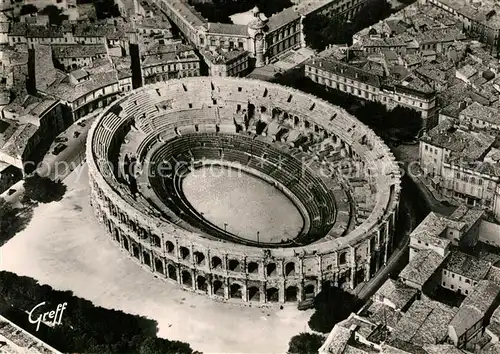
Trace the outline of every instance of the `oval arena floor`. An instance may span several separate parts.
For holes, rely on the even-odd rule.
[[[193,208],[202,215],[208,221],[221,229],[225,229],[235,235],[253,241],[257,241],[257,233],[259,233],[258,241],[269,243],[279,243],[283,240],[295,238],[303,228],[303,218],[293,203],[286,195],[269,183],[239,169],[214,165],[197,168],[184,178],[182,187],[183,193]]]

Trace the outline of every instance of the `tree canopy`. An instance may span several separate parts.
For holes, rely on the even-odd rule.
[[[49,202],[61,200],[66,191],[66,187],[61,181],[57,182],[50,179],[46,177],[42,177],[35,173],[34,175],[27,177],[24,182],[25,194],[32,200],[43,203],[49,203]]]
[[[3,240],[7,238],[11,227],[15,223],[16,219],[16,210],[12,207],[10,203],[6,202],[6,200],[0,197],[0,239]]]
[[[95,306],[89,301],[75,296],[69,291],[57,291],[46,285],[41,285],[34,279],[27,277],[22,277],[10,272],[0,271],[0,307],[9,310],[1,312],[4,316],[63,353],[100,353],[105,354],[120,353],[159,354],[163,353],[194,354],[189,344],[177,341],[172,341],[156,337],[157,322],[146,318]],[[66,302],[67,306],[61,324],[54,327],[42,326],[36,332],[36,324],[28,323],[28,317],[25,311],[29,311],[36,305],[46,301],[43,311],[55,309],[57,305]]]
[[[310,328],[315,331],[323,333],[329,333],[337,323],[345,319],[353,312],[357,312],[362,307],[362,302],[355,296],[337,287],[326,284],[315,298],[315,310],[308,323]]]
[[[26,4],[22,6],[20,10],[20,16],[26,15],[29,14],[36,13],[38,12],[38,8],[35,5],[31,4]]]
[[[289,345],[288,354],[314,354],[318,352],[318,350],[324,342],[325,338],[321,335],[313,333],[309,333],[303,332],[291,338]]]
[[[96,12],[96,15],[97,19],[103,19],[116,17],[120,17],[120,12],[118,6],[115,2],[114,0],[93,0],[94,7]]]
[[[63,15],[63,10],[54,5],[48,5],[39,12],[39,13],[43,15],[47,15],[49,18],[49,24],[57,26],[61,25],[63,21],[67,20],[69,18],[67,15]]]
[[[340,17],[334,16],[329,16],[318,13],[307,16],[304,21],[304,32],[307,45],[313,49],[320,51],[324,50],[329,44],[352,44],[352,36],[362,29],[370,26],[389,16],[391,12],[391,8],[386,0],[369,0],[350,21],[343,21]]]

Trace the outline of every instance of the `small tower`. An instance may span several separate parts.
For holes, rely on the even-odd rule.
[[[251,10],[254,18],[248,25],[248,32],[253,42],[253,53],[256,59],[255,67],[262,67],[264,64],[264,36],[267,24],[267,19],[265,15],[261,14],[257,6]]]

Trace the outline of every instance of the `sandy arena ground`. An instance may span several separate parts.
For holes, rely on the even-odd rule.
[[[303,223],[301,215],[291,200],[283,193],[272,185],[258,178],[237,169],[212,165],[208,167],[196,169],[190,173],[183,179],[182,188],[185,196],[194,209],[203,214],[204,218],[220,228],[246,239],[257,242],[257,232],[259,232],[259,242],[279,243],[283,240],[295,238],[302,231]]]
[[[209,353],[285,353],[291,336],[309,329],[307,323],[312,311],[298,311],[294,306],[286,306],[283,310],[251,308],[230,304],[217,303],[202,296],[182,290],[157,278],[123,255],[110,238],[106,237],[103,230],[94,218],[89,204],[87,168],[76,169],[65,181],[69,188],[63,201],[38,206],[28,227],[0,248],[1,269],[32,277],[59,290],[72,290],[75,295],[88,299],[97,305],[147,317],[158,321],[160,337],[188,342],[193,349]]]

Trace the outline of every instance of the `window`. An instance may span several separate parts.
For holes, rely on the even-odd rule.
[[[455,274],[452,273],[451,276],[453,278],[455,278]]]
[[[451,289],[454,289],[454,285],[451,285]]]
[[[465,283],[470,284],[470,280],[466,278],[465,281]]]

